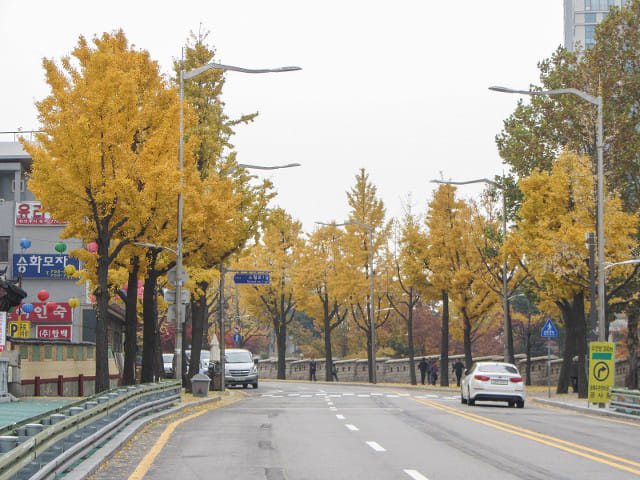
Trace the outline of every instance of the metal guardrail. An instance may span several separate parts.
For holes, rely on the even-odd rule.
[[[97,446],[109,439],[113,432],[125,426],[127,421],[148,412],[164,408],[180,400],[181,392],[181,381],[166,381],[159,383],[116,388],[74,403],[16,423],[0,430],[0,448],[3,453],[0,457],[0,479],[40,479],[51,478],[67,469]]]
[[[640,390],[631,390],[624,388],[612,388],[611,393],[610,408],[622,413],[634,414],[635,415],[640,415]]]

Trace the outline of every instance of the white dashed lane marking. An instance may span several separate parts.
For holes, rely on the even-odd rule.
[[[349,430],[354,431],[359,431],[359,430],[355,425],[349,424],[345,424],[345,425]]]
[[[374,441],[367,441],[366,443],[375,451],[379,452],[383,452],[387,450],[386,449]]]
[[[408,469],[406,469],[403,471],[413,479],[416,480],[427,480],[429,479],[416,470]]]

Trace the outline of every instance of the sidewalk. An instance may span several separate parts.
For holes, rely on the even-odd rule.
[[[612,417],[629,420],[634,420],[640,422],[640,416],[632,414],[622,413],[610,408],[609,404],[604,404],[604,408],[600,408],[598,404],[589,403],[586,399],[578,398],[578,393],[557,394],[552,390],[550,396],[546,390],[544,391],[535,391],[527,392],[527,397],[528,401],[543,405],[572,410],[578,412],[586,414]]]

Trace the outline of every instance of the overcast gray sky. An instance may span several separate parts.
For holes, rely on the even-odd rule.
[[[488,91],[488,85],[502,85],[524,89],[538,81],[537,62],[550,56],[563,40],[563,9],[561,0],[494,0],[424,1],[330,0],[311,2],[302,0],[108,1],[0,0],[0,43],[2,50],[0,84],[0,131],[39,129],[34,103],[49,94],[41,64],[43,56],[57,60],[71,52],[81,34],[88,38],[121,28],[136,48],[148,50],[166,74],[171,72],[173,59],[178,58],[190,31],[197,31],[200,25],[211,31],[209,39],[222,63],[252,68],[298,65],[303,71],[259,76],[228,72],[224,97],[230,117],[257,111],[261,114],[253,124],[238,128],[234,141],[240,162],[267,165],[298,162],[304,166],[270,173],[279,193],[276,203],[302,222],[306,232],[312,230],[316,221],[345,221],[348,211],[346,191],[352,187],[359,169],[365,167],[385,204],[389,218],[400,216],[410,193],[416,211],[424,212],[434,186],[428,180],[436,178],[463,180],[495,176],[504,170],[493,139],[513,110],[519,97]],[[480,190],[465,186],[463,196],[474,196]]]

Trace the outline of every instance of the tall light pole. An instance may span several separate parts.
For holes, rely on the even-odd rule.
[[[512,329],[509,314],[509,305],[507,275],[508,269],[506,254],[503,260],[502,271],[503,288],[502,292],[503,302],[504,330],[505,339],[504,342],[504,361],[512,364],[515,360],[514,355]],[[485,178],[467,181],[457,182],[453,181],[431,180],[432,183],[444,184],[461,185],[480,183],[487,183],[502,191],[503,209],[503,220],[502,224],[503,236],[503,245],[506,240],[507,232],[507,219],[506,196],[505,190],[503,186],[492,180]]]
[[[179,79],[179,93],[180,109],[179,132],[179,171],[183,171],[184,102],[184,81],[192,78],[206,71],[213,69],[228,71],[235,71],[243,73],[275,73],[301,70],[301,68],[296,66],[282,67],[271,69],[251,69],[215,63],[210,63],[186,72],[183,68],[180,70]],[[180,188],[178,199],[176,261],[176,298],[181,299],[183,283],[183,239],[182,234],[183,212],[183,195],[182,191],[183,179],[181,176],[180,181]],[[175,353],[176,363],[175,378],[182,379],[182,349],[183,317],[182,310],[178,302],[176,317]]]
[[[572,88],[568,88],[540,91],[535,91],[517,90],[499,86],[492,86],[488,89],[495,91],[505,93],[512,93],[533,96],[549,96],[567,94],[573,94],[590,103],[597,107],[597,221],[597,245],[598,267],[598,324],[599,332],[598,339],[602,342],[606,341],[605,330],[605,304],[606,300],[605,293],[605,276],[604,271],[605,267],[604,248],[604,187],[603,164],[603,101],[602,96],[593,96],[583,91]]]
[[[368,230],[369,242],[369,263],[370,295],[370,307],[369,311],[371,354],[372,363],[370,377],[372,383],[376,384],[376,367],[375,332],[374,292],[374,279],[373,256],[373,227],[357,221],[351,221],[338,224],[332,223],[314,222],[317,224],[329,226],[336,226],[357,225]]]

